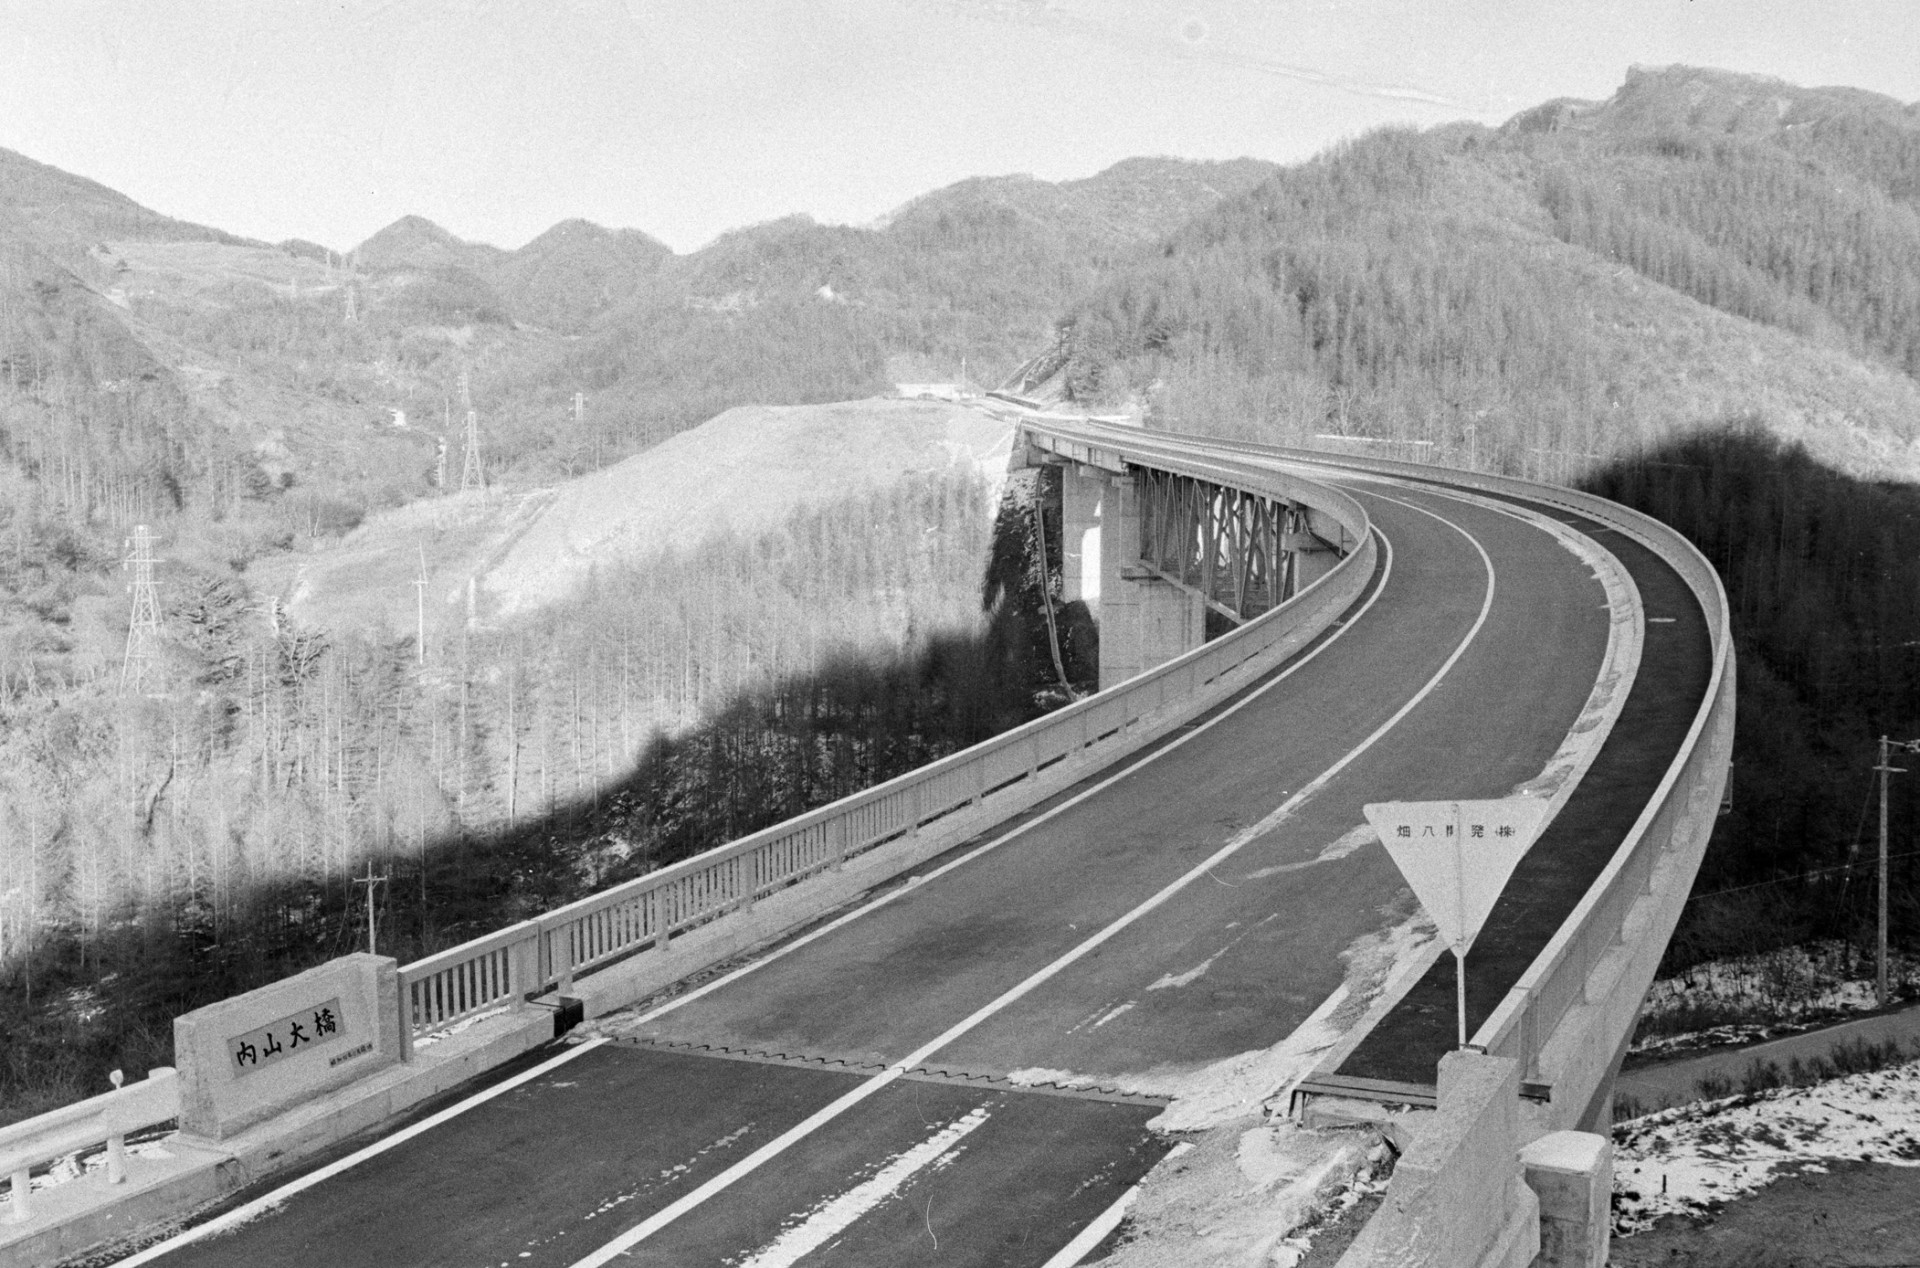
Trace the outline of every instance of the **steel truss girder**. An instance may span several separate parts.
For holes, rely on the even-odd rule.
[[[1307,508],[1282,499],[1264,496],[1190,476],[1146,468],[1134,468],[1140,499],[1140,558],[1143,565],[1160,576],[1200,595],[1210,607],[1238,623],[1250,620],[1291,598],[1298,588],[1299,560],[1294,544],[1320,541],[1311,532]]]

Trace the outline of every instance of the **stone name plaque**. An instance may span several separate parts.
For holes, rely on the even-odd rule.
[[[355,953],[247,993],[199,1009],[174,1020],[175,1062],[180,1071],[180,1127],[188,1134],[221,1141],[353,1082],[379,1074],[404,1059],[396,966],[391,958]]]
[[[236,1074],[248,1074],[267,1064],[312,1047],[342,1038],[346,1032],[341,1000],[337,997],[227,1040]]]

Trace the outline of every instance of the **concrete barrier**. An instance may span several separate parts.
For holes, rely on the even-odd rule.
[[[1540,1253],[1534,1268],[1606,1268],[1609,1251],[1613,1149],[1609,1138],[1588,1132],[1555,1131],[1524,1146],[1520,1155],[1526,1182],[1539,1203]]]
[[[0,1177],[10,1181],[4,1220],[10,1224],[24,1224],[35,1216],[30,1181],[32,1169],[61,1157],[105,1144],[107,1148],[106,1182],[123,1185],[128,1177],[124,1137],[133,1132],[177,1117],[179,1102],[177,1073],[171,1066],[150,1070],[147,1079],[0,1129]]]
[[[1381,1206],[1338,1262],[1338,1268],[1529,1268],[1541,1245],[1539,1202],[1525,1180],[1519,1154],[1524,1127],[1519,1112],[1520,1064],[1515,1060],[1462,1051],[1443,1056],[1438,1070],[1438,1108],[1418,1125],[1412,1143],[1398,1161]]]
[[[179,1017],[174,1022],[175,1054],[180,1076],[180,1126],[182,1131],[216,1142],[328,1091],[367,1077],[402,1060],[395,961],[390,958],[361,953],[341,957],[321,966]]]

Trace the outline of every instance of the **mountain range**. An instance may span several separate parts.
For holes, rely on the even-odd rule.
[[[199,1000],[335,951],[347,927],[346,870],[374,857],[415,868],[416,952],[585,891],[631,841],[567,836],[570,809],[648,818],[684,852],[737,829],[726,793],[695,781],[713,814],[620,799],[653,727],[709,715],[770,680],[799,681],[853,639],[886,644],[897,683],[942,613],[978,618],[977,571],[998,488],[942,448],[997,452],[964,407],[861,402],[905,382],[968,382],[1174,428],[1424,459],[1561,481],[1682,463],[1672,496],[1700,503],[1705,458],[1670,442],[1736,427],[1803,442],[1828,468],[1819,505],[1860,506],[1859,480],[1896,508],[1920,477],[1920,126],[1915,107],[1867,94],[1675,66],[1634,71],[1607,101],[1552,100],[1504,123],[1369,132],[1300,164],[1132,159],[1082,181],[985,176],[931,192],[864,228],[790,218],[738,229],[684,256],[636,231],[568,220],[510,251],[408,216],[354,247],[262,242],[169,218],[88,179],[0,151],[0,945],[27,950],[23,992],[34,999],[36,936],[57,949],[58,983],[114,996],[125,1034],[161,1036],[170,989],[142,976],[171,963]],[[55,1058],[94,1043],[66,1089],[164,1054],[109,1044],[54,1008],[31,1044],[0,1027],[0,1090],[46,1082]],[[141,524],[159,536],[164,690],[121,691],[129,628],[128,539]],[[1783,612],[1797,677],[1742,649],[1743,681],[1782,720],[1806,682],[1847,679],[1813,643],[1815,590],[1743,609]],[[710,522],[776,484],[782,511],[649,557],[601,555],[598,543]],[[942,457],[891,487],[859,463],[829,460],[880,425]],[[1814,500],[1754,499],[1785,541]],[[565,577],[511,541],[581,543]],[[1884,576],[1848,580],[1849,601],[1892,593]],[[661,489],[726,465],[725,488]],[[855,746],[840,754],[837,778],[875,771]],[[966,652],[976,686],[1009,663]],[[1793,577],[1792,561],[1761,560],[1746,572]],[[1861,534],[1879,510],[1832,521]],[[495,594],[507,574],[544,583]]]

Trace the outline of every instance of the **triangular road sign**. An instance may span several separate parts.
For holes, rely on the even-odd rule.
[[[1547,802],[1536,798],[1517,797],[1497,800],[1373,803],[1362,808],[1398,867],[1454,952],[1465,955],[1519,862],[1535,840],[1546,815]]]

